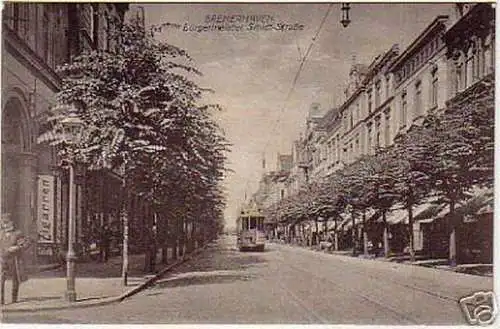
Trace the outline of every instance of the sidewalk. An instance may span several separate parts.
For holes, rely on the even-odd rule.
[[[6,281],[5,295],[5,304],[0,308],[0,312],[32,312],[44,310],[54,310],[70,308],[77,308],[104,305],[120,301],[146,288],[172,268],[196,255],[205,248],[201,248],[190,254],[174,262],[172,258],[172,249],[168,252],[169,264],[165,265],[161,264],[160,254],[157,255],[156,273],[147,273],[143,271],[145,255],[129,255],[129,273],[127,286],[123,286],[121,276],[122,256],[110,258],[107,263],[90,262],[77,264],[75,285],[77,296],[77,301],[69,302],[64,299],[66,287],[65,267],[50,270],[30,275],[28,280],[20,285],[18,303],[11,303],[11,289],[12,285],[10,280]]]
[[[291,247],[296,247],[313,251],[326,253],[329,254],[345,256],[385,262],[395,262],[409,265],[420,266],[437,269],[438,270],[443,270],[472,275],[488,277],[493,277],[493,264],[460,264],[454,267],[450,266],[447,259],[422,259],[411,262],[409,259],[409,255],[389,257],[390,258],[380,257],[376,257],[372,255],[365,256],[361,253],[356,256],[352,256],[352,250],[338,250],[338,251],[322,249],[322,250],[315,246],[302,246],[295,244],[279,243]]]

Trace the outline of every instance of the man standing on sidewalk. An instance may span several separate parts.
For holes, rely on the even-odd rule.
[[[5,283],[8,274],[12,279],[12,303],[17,302],[20,283],[26,281],[27,279],[22,260],[22,254],[29,246],[29,241],[24,237],[20,231],[15,229],[9,214],[2,214],[0,221],[0,303],[2,306],[5,302]]]

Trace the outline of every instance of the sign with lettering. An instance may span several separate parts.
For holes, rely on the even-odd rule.
[[[38,209],[37,217],[38,239],[39,243],[55,243],[54,232],[54,176],[48,175],[38,175],[38,201],[37,205]]]

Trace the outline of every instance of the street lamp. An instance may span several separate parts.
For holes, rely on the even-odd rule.
[[[349,3],[343,3],[341,8],[342,12],[342,17],[341,24],[342,24],[344,28],[348,26],[351,21],[349,17],[349,13],[350,7]]]
[[[69,170],[69,177],[68,220],[68,247],[66,259],[66,271],[67,289],[65,295],[66,300],[70,302],[76,301],[75,278],[76,253],[74,249],[75,237],[75,229],[76,225],[75,216],[75,172],[75,164],[74,157],[72,154],[68,162]],[[75,115],[69,115],[60,122],[63,128],[65,142],[68,144],[73,144],[77,142],[82,128],[82,121]]]

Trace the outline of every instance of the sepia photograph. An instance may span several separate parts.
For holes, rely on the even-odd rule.
[[[2,6],[0,282],[0,324],[17,327],[47,324],[72,325],[280,325],[447,326],[494,325],[498,312],[498,298],[494,290],[494,247],[495,71],[496,2],[234,2],[146,2],[61,2],[3,1]]]

